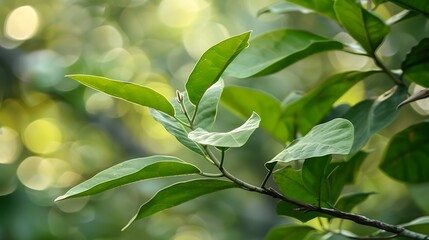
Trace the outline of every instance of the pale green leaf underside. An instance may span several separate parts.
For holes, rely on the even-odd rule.
[[[292,144],[268,162],[266,164],[267,168],[271,169],[275,164],[277,162],[285,162],[285,163],[297,160],[323,156],[334,154],[342,154],[344,155],[349,153],[353,144],[354,134],[354,129],[352,123],[345,119],[338,118],[316,126],[306,135]]]
[[[197,105],[208,88],[218,81],[223,72],[232,61],[242,50],[248,46],[248,40],[250,36],[250,32],[247,32],[240,35],[229,38],[217,44],[206,51],[199,60],[190,75],[186,84],[186,89],[188,93],[190,101],[194,104]]]
[[[189,133],[188,136],[191,140],[203,145],[207,145],[219,147],[240,147],[245,144],[255,129],[259,127],[260,119],[257,113],[253,113],[250,117],[244,124],[237,128],[231,131],[227,132],[209,132],[203,129],[199,128]]]
[[[151,108],[150,113],[154,119],[162,125],[163,125],[166,130],[171,134],[182,144],[189,149],[201,155],[205,155],[204,151],[200,148],[200,146],[188,138],[188,133],[186,128],[182,125],[174,118],[162,112],[157,110],[152,109]]]
[[[70,189],[67,193],[57,198],[56,201],[83,196],[91,195],[130,183],[147,179],[181,175],[199,174],[200,170],[195,166],[185,162],[175,157],[167,156],[151,156],[151,157],[132,159],[113,166],[100,172],[91,178]]]
[[[68,75],[66,76],[79,82],[87,86],[110,95],[133,103],[152,108],[159,110],[171,116],[174,116],[174,108],[170,103],[164,96],[157,92],[147,87],[141,86],[133,83],[113,80],[108,78],[96,76],[88,75],[77,74],[75,75]]]
[[[202,128],[207,130],[211,130],[216,118],[218,105],[224,86],[223,80],[219,80],[219,81],[212,85],[204,94],[200,101],[199,106],[197,110],[193,126],[196,128]]]
[[[137,220],[154,214],[163,210],[171,208],[196,198],[213,192],[230,188],[239,187],[235,183],[228,181],[212,179],[197,179],[188,181],[176,183],[161,190],[152,198],[141,206],[138,212],[129,222],[123,229],[123,230],[130,226],[133,222]]]

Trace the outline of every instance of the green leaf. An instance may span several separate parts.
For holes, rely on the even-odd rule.
[[[424,0],[412,0],[414,1],[406,0],[388,0],[404,8],[419,12],[423,14],[427,17],[429,17],[429,2]]]
[[[209,88],[202,97],[197,110],[193,126],[196,128],[201,128],[207,130],[211,130],[216,118],[217,113],[218,105],[224,86],[222,79]]]
[[[404,86],[396,86],[391,89],[377,98],[376,100],[365,100],[352,107],[343,117],[351,121],[355,128],[355,139],[351,153],[357,152],[360,148],[364,146],[371,136],[392,123],[399,113],[395,108],[406,98],[407,91]]]
[[[171,134],[176,137],[177,140],[186,147],[196,153],[204,156],[205,154],[203,150],[201,149],[199,145],[188,138],[188,133],[187,129],[174,118],[160,111],[155,110],[151,108],[150,113],[154,119],[162,125],[163,125],[166,130]]]
[[[360,43],[365,50],[371,55],[373,55],[378,47],[382,42],[390,30],[388,26],[384,23],[382,19],[370,12],[365,9],[361,6],[360,1],[354,0],[336,0],[334,6],[335,11],[338,19],[340,23],[358,43]]]
[[[224,133],[220,132],[209,132],[203,129],[199,128],[193,131],[188,134],[188,138],[198,143],[203,145],[207,145],[219,147],[240,147],[245,144],[251,135],[259,126],[260,121],[260,117],[256,113],[252,113],[250,117],[244,124],[237,128],[229,132]]]
[[[423,216],[425,217],[420,217],[409,222],[404,224],[401,224],[401,227],[404,227],[409,230],[424,234],[429,234],[429,216]]]
[[[321,121],[332,108],[332,105],[345,93],[353,86],[360,81],[371,75],[378,73],[375,71],[364,72],[350,71],[347,72],[336,74],[332,76],[309,92],[303,97],[283,109],[282,118],[285,125],[293,127],[292,126],[297,125],[298,127],[298,132],[305,134],[314,126]],[[298,124],[294,123],[298,121]]]
[[[343,44],[339,42],[316,35],[312,33],[300,30],[285,29],[281,29],[261,35],[250,41],[250,46],[246,49],[235,59],[233,63],[229,65],[224,74],[239,78],[244,78],[268,75],[279,71],[290,65],[311,55],[325,51],[332,50],[339,50],[343,48]]]
[[[152,156],[150,157],[133,159],[120,163],[100,172],[91,178],[70,189],[67,193],[57,198],[55,201],[83,196],[91,195],[111,189],[120,186],[134,182],[153,178],[157,178],[171,176],[195,174],[199,174],[200,170],[195,166],[185,162],[175,157],[165,156]]]
[[[288,2],[282,1],[281,2],[277,2],[259,10],[257,14],[257,16],[259,16],[266,13],[283,14],[293,12],[299,12],[305,14],[314,13],[314,11],[304,7]]]
[[[292,144],[276,156],[271,160],[265,164],[268,169],[272,169],[277,162],[285,162],[285,163],[297,160],[324,156],[334,154],[348,154],[350,151],[353,144],[353,135],[354,129],[352,123],[345,119],[338,118],[316,126],[306,135]]]
[[[279,191],[286,196],[295,200],[306,203],[318,206],[325,207],[329,207],[329,204],[323,201],[321,201],[317,192],[314,192],[306,187],[303,181],[302,170],[294,170],[289,166],[282,169],[274,172],[273,176],[275,182],[278,187]],[[315,212],[307,212],[299,211],[298,207],[288,202],[283,201],[278,204],[277,209],[277,213],[280,215],[286,215],[297,219],[304,222],[308,221],[316,217],[325,216],[325,215]]]
[[[118,81],[102,77],[87,75],[75,74],[77,75],[67,75],[66,77],[73,79],[87,86],[105,93],[118,98],[137,104],[148,107],[156,109],[165,113],[171,116],[174,116],[174,108],[166,98],[157,92],[149,88],[135,84],[134,83]]]
[[[279,121],[281,112],[281,103],[273,97],[260,91],[241,87],[232,86],[225,88],[220,101],[228,108],[240,116],[244,118],[255,112],[259,115],[261,119],[260,126],[277,139],[283,142],[287,141],[288,131],[283,124]]]
[[[346,162],[335,162],[330,164],[329,169],[329,175],[328,179],[329,185],[329,195],[331,203],[335,203],[340,195],[345,185],[349,184],[354,182],[356,178],[360,168],[363,162],[368,155],[368,153],[361,151],[358,152]]]
[[[301,239],[305,239],[305,237],[310,234],[309,233],[317,231],[317,230],[309,226],[301,225],[287,225],[285,226],[277,227],[270,230],[270,231],[265,238],[265,240],[282,240]]]
[[[427,147],[429,143],[429,135],[426,133],[429,128],[429,122],[423,122],[412,126],[400,132],[393,137],[388,145],[388,147],[383,160],[380,165],[380,167],[386,174],[395,179],[400,181],[412,183],[425,183],[429,182],[429,162],[427,158],[429,154],[429,148]]]
[[[189,95],[189,99],[193,104],[198,105],[203,95],[210,86],[217,82],[226,68],[241,51],[248,46],[248,41],[250,36],[250,32],[245,32],[247,33],[232,37],[217,44],[206,51],[199,60],[189,77],[186,85],[186,89]]]
[[[297,206],[285,201],[280,201],[277,206],[276,211],[278,215],[282,215],[294,218],[302,222],[306,222],[312,219],[319,217],[329,217],[329,216],[322,214],[318,212],[310,212],[300,211],[298,206],[297,208]]]
[[[313,10],[334,20],[338,19],[337,18],[334,9],[334,1],[332,0],[288,0],[288,1],[305,7]]]
[[[415,46],[411,49],[410,53],[407,54],[406,58],[403,62],[401,67],[403,71],[403,77],[410,82],[414,82],[420,85],[425,87],[429,87],[429,57],[427,53],[429,50],[429,38],[424,38]]]
[[[325,156],[321,157],[306,159],[303,165],[302,170],[302,178],[303,182],[307,189],[316,194],[318,198],[321,201],[327,202],[331,204],[329,201],[329,192],[328,177],[328,173],[327,168],[331,160],[331,156]]]
[[[210,179],[196,179],[188,181],[176,183],[161,190],[153,197],[148,201],[141,206],[137,213],[122,230],[126,229],[129,226],[135,221],[154,214],[163,210],[171,208],[201,196],[217,191],[231,188],[238,187],[235,183],[229,181]]]
[[[336,209],[346,212],[351,212],[355,207],[363,202],[371,195],[375,194],[375,192],[363,192],[361,193],[355,193],[351,194],[341,197],[335,206]]]

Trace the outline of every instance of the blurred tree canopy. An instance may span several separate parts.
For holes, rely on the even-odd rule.
[[[322,35],[346,41],[349,37],[333,22],[319,16],[294,13],[284,16],[267,14],[257,17],[258,10],[276,1],[150,0],[85,1],[81,0],[40,0],[24,1],[2,0],[0,11],[0,239],[261,239],[274,224],[293,220],[275,216],[275,201],[247,193],[227,191],[199,199],[191,203],[161,213],[140,222],[121,233],[121,228],[144,200],[149,198],[160,185],[167,185],[169,180],[134,185],[92,197],[66,201],[54,204],[53,200],[68,188],[90,177],[101,170],[127,159],[155,154],[173,154],[192,159],[192,153],[183,147],[149,116],[147,109],[129,104],[82,86],[63,76],[72,73],[92,74],[147,85],[168,97],[173,97],[176,89],[181,90],[196,61],[206,49],[225,38],[253,29],[252,36],[282,27],[303,28]],[[333,51],[311,57],[273,75],[248,81],[230,79],[226,84],[259,88],[280,99],[294,91],[307,91],[331,73],[355,68],[370,69],[375,65],[366,57]],[[390,222],[404,222],[424,212],[429,213],[429,204],[412,197],[428,193],[422,185],[407,187],[384,176],[377,168],[379,158],[368,160],[360,173],[361,185],[357,186],[362,191],[384,190],[361,206],[366,215]],[[398,67],[410,48],[429,34],[428,24],[423,17],[416,17],[401,23],[393,30],[380,50],[383,60],[392,68]],[[240,163],[230,163],[231,170],[250,181],[263,177],[263,172],[257,171],[282,147],[264,132],[258,130],[245,149],[232,152],[240,159],[248,159],[249,169],[240,169]],[[390,136],[407,126],[424,118],[429,109],[427,103],[419,102],[403,109],[407,113],[400,116],[392,126],[371,140],[368,148],[387,145],[384,135]],[[356,103],[365,97],[379,95],[383,90],[383,81],[374,82],[368,79],[352,88],[345,98],[340,99],[338,103]],[[400,11],[393,4],[387,4],[377,8],[377,13],[387,19]],[[221,111],[231,120],[215,128],[227,129],[241,121],[222,107]],[[381,199],[385,199],[383,206],[373,207]],[[368,229],[356,226],[364,234]]]

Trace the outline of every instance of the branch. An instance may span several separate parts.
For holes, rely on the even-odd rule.
[[[317,212],[329,215],[338,218],[343,219],[350,220],[361,225],[369,226],[402,236],[422,240],[429,240],[429,235],[426,235],[414,232],[402,227],[397,226],[382,222],[377,220],[371,219],[361,215],[345,212],[339,210],[327,208],[320,207],[298,201],[294,199],[288,197],[282,194],[271,188],[264,188],[255,186],[237,178],[227,171],[223,166],[221,167],[220,161],[216,157],[210,150],[207,146],[203,146],[209,157],[219,169],[222,172],[223,176],[227,178],[238,185],[243,189],[249,191],[255,192],[269,196],[296,205],[300,211],[307,212]]]

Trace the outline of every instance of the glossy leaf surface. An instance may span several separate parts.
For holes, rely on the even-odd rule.
[[[335,1],[334,8],[338,19],[341,24],[354,39],[366,50],[368,54],[372,55],[376,50],[382,42],[390,30],[388,26],[384,23],[382,19],[370,12],[365,9],[361,6],[360,1],[352,0],[342,0],[338,1]]]
[[[145,203],[139,208],[138,212],[123,229],[123,230],[135,221],[154,214],[163,210],[171,208],[196,198],[210,193],[226,189],[238,187],[235,183],[229,181],[210,179],[197,179],[184,182],[180,182],[167,187],[159,191],[155,196]]]
[[[425,87],[429,87],[429,55],[426,53],[429,52],[429,38],[424,38],[415,46],[411,50],[407,55],[401,67],[403,71],[403,77],[410,82],[414,82],[420,85]]]
[[[272,169],[276,162],[285,162],[285,163],[297,160],[324,156],[334,154],[348,154],[350,151],[353,144],[354,134],[353,135],[354,129],[352,123],[345,119],[338,118],[316,126],[306,135],[292,144],[276,156],[271,160],[265,164],[268,169]]]
[[[186,89],[188,93],[190,101],[194,104],[197,105],[208,88],[218,81],[223,72],[232,61],[242,50],[248,46],[248,41],[250,36],[250,32],[247,32],[240,35],[229,38],[215,45],[206,51],[199,60],[190,75],[186,84]]]
[[[365,100],[352,107],[343,117],[351,121],[355,127],[355,139],[351,153],[357,152],[360,148],[364,146],[371,136],[392,123],[399,113],[396,108],[405,98],[407,93],[406,88],[401,86],[401,87],[396,86],[391,89],[377,98],[376,100]]]
[[[429,182],[429,162],[427,156],[429,156],[429,134],[426,133],[429,128],[429,122],[422,122],[406,129],[395,135],[391,140],[389,144],[383,160],[380,166],[381,170],[382,170],[391,177],[400,181],[412,183],[425,183]]]
[[[302,178],[303,182],[307,189],[316,194],[320,200],[331,204],[329,200],[329,191],[328,174],[329,174],[328,170],[328,166],[331,160],[331,155],[322,157],[306,159],[303,165],[302,170]]]
[[[339,50],[343,48],[343,44],[339,42],[316,35],[312,33],[301,30],[285,29],[281,29],[261,35],[250,41],[250,46],[241,53],[227,69],[225,73],[227,75],[239,78],[244,78],[268,75],[279,71],[290,65],[311,55],[325,51],[332,50]]]
[[[170,103],[164,96],[153,90],[149,88],[135,84],[134,83],[118,81],[102,77],[87,75],[75,74],[77,75],[68,75],[66,76],[77,81],[87,86],[105,93],[117,98],[119,98],[133,103],[152,108],[156,109],[165,113],[171,116],[174,116],[174,108]]]
[[[251,135],[259,126],[260,121],[260,117],[254,112],[250,117],[244,124],[237,128],[231,131],[227,132],[209,132],[203,129],[199,128],[189,133],[188,136],[191,140],[203,145],[207,145],[219,147],[240,147],[245,144]]]
[[[298,132],[305,134],[314,126],[322,120],[329,112],[332,108],[333,104],[354,85],[367,77],[377,73],[376,71],[364,72],[351,71],[333,75],[325,81],[307,93],[301,98],[283,109],[282,118],[283,123],[287,126],[293,126],[295,121],[299,122],[298,127]]]
[[[100,172],[91,178],[74,187],[64,194],[56,199],[56,201],[65,199],[96,194],[113,188],[134,182],[147,179],[182,175],[197,174],[201,171],[195,166],[185,162],[175,157],[165,156],[152,156],[150,157],[133,159],[120,163]]]
[[[357,153],[347,161],[338,163],[338,162],[331,163],[329,167],[328,166],[329,172],[328,180],[329,184],[329,195],[331,203],[335,203],[340,195],[345,185],[348,184],[354,183],[359,171],[362,164],[365,159],[369,154],[365,152],[360,151]]]

